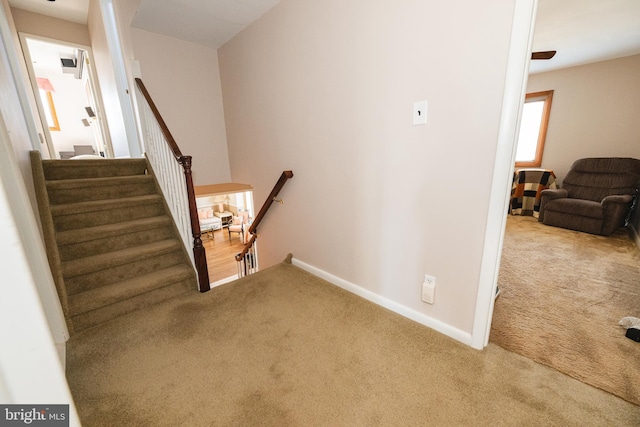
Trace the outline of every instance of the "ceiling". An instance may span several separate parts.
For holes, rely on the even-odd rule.
[[[133,27],[187,41],[217,49],[280,2],[280,0],[141,0],[140,6],[132,22]]]
[[[53,44],[42,40],[29,38],[28,40],[29,52],[35,69],[42,70],[53,71],[57,73],[62,74],[60,58],[74,58],[76,55],[76,49],[70,46]]]
[[[86,25],[89,6],[89,0],[61,0],[57,2],[42,0],[8,0],[10,6],[21,9],[69,21]]]
[[[533,51],[557,50],[554,59],[531,61],[530,73],[546,71],[626,56],[640,54],[640,0],[539,0],[538,12],[534,34]]]
[[[535,73],[636,54],[640,54],[640,0],[539,0],[533,47],[533,51],[554,50],[558,52],[553,59],[532,61],[530,71]],[[281,0],[141,0],[139,9],[132,23],[134,27],[217,49],[277,4]],[[89,0],[62,0],[55,2],[40,0],[8,0],[11,6],[79,23],[86,23]]]

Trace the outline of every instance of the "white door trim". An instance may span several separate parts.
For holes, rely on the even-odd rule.
[[[20,60],[18,57],[14,43],[12,28],[4,9],[0,6],[0,41],[3,45],[4,51],[7,57],[10,69],[18,96],[22,112],[25,118],[30,118],[34,117],[28,93],[22,75]],[[37,150],[43,153],[41,140],[34,122],[30,119],[26,119],[26,125],[33,150]],[[47,151],[46,156],[50,155]]]
[[[142,145],[139,137],[133,103],[133,94],[129,87],[129,80],[127,76],[126,66],[124,62],[125,58],[118,26],[116,13],[114,7],[113,0],[99,0],[99,3],[110,56],[113,65],[118,96],[120,102],[129,151],[130,157],[142,157]]]
[[[473,329],[471,339],[471,347],[481,349],[488,345],[494,305],[495,295],[502,251],[508,204],[515,158],[515,148],[528,79],[528,74],[538,0],[516,0],[515,4],[504,91],[501,117],[487,221]]]
[[[39,96],[37,96],[38,90],[36,79],[36,74],[32,62],[32,58],[27,39],[42,41],[53,44],[72,47],[78,49],[84,50],[88,56],[89,64],[86,68],[92,89],[92,95],[99,111],[95,111],[100,121],[100,128],[102,140],[106,151],[106,157],[113,158],[113,149],[111,145],[111,140],[104,112],[104,107],[101,96],[99,82],[95,70],[92,48],[89,46],[22,32],[20,31],[19,36],[24,57],[26,61],[26,66],[37,106],[46,142],[48,146],[52,158],[57,158],[55,149],[51,135],[47,125],[42,118],[43,116],[43,107]],[[38,115],[34,119],[38,120]]]

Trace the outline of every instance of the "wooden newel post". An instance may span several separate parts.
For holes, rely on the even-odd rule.
[[[193,241],[193,249],[195,265],[198,277],[199,289],[200,292],[205,292],[210,290],[208,271],[205,252],[201,238],[201,231],[197,213],[196,201],[191,169],[192,163],[192,156],[181,156],[180,161],[184,169],[187,191],[191,224]]]

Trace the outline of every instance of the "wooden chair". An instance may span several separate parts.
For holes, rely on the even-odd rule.
[[[229,238],[231,241],[231,233],[235,232],[239,233],[239,236],[242,242],[242,243],[246,243],[245,229],[248,229],[247,225],[249,217],[247,211],[242,211],[244,212],[239,212],[239,216],[233,216],[232,223],[228,226]]]

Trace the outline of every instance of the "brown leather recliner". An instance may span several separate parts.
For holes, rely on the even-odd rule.
[[[617,229],[624,225],[640,186],[640,160],[632,158],[586,158],[575,161],[563,181],[561,189],[542,190],[541,197],[539,221],[545,224],[600,235],[610,235]]]

